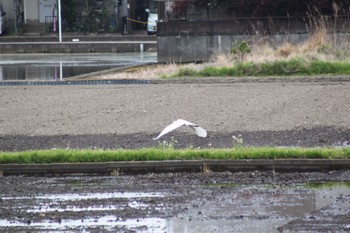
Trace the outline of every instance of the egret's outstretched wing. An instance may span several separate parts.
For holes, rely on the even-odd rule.
[[[159,137],[153,138],[156,140],[163,136],[164,135],[181,126],[185,125],[189,126],[195,130],[196,134],[200,137],[206,137],[207,135],[207,134],[206,130],[200,127],[195,124],[188,121],[182,119],[178,119],[172,123],[164,129],[163,130],[158,136]]]
[[[178,119],[177,121],[181,122],[185,125],[189,126],[194,129],[196,134],[200,137],[206,137],[207,135],[207,131],[201,127],[193,123],[182,119]]]
[[[164,135],[181,126],[185,124],[183,121],[184,120],[178,119],[180,120],[177,120],[173,122],[165,128],[162,131],[158,136],[159,137],[153,138],[156,140],[163,136]]]

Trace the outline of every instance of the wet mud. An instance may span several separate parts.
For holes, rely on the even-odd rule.
[[[0,232],[192,232],[348,232],[350,228],[350,171],[287,173],[261,172],[215,173],[208,171],[204,173],[177,173],[124,176],[88,176],[44,177],[6,176],[0,178]]]
[[[243,146],[292,146],[309,147],[332,146],[350,146],[350,129],[341,129],[334,127],[317,127],[309,129],[303,128],[299,129],[282,131],[254,131],[250,132],[244,131],[237,131],[230,133],[226,133],[208,132],[208,137],[204,139],[190,133],[173,132],[165,136],[159,140],[152,140],[157,135],[151,134],[143,134],[139,133],[133,134],[115,134],[69,135],[34,136],[20,135],[6,135],[0,136],[0,150],[5,151],[17,151],[41,149],[63,148],[70,149],[134,149],[156,147],[161,146],[164,142],[176,148],[229,148],[234,146],[234,141],[232,136],[241,137],[243,141]]]

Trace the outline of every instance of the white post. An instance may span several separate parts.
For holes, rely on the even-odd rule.
[[[58,11],[59,19],[58,24],[59,22],[59,41],[61,44],[62,40],[62,29],[61,25],[62,27],[61,23],[62,19],[61,18],[61,0],[58,0]]]
[[[23,5],[24,3],[24,22],[26,25],[27,21],[27,10],[26,12],[27,6],[27,1],[25,0],[24,1]]]
[[[140,52],[144,52],[144,44],[142,42],[140,45]]]
[[[60,72],[60,80],[63,80],[63,69],[62,60],[60,60],[60,70],[59,68]]]

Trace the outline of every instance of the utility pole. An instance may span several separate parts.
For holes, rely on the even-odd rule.
[[[62,25],[61,10],[61,0],[58,0],[58,10],[59,22],[58,20],[59,26],[59,41],[61,44],[62,40]]]

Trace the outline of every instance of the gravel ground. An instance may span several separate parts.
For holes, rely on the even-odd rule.
[[[189,120],[207,129],[209,136],[205,139],[197,138],[189,129],[183,127],[167,135],[163,139],[174,143],[176,147],[232,147],[232,135],[241,135],[245,145],[301,146],[350,145],[350,82],[295,82],[207,83],[203,84],[199,83],[183,84],[112,85],[48,86],[0,86],[0,150],[14,151],[31,149],[66,148],[137,148],[158,146],[158,141],[151,140],[167,125],[179,118]]]

